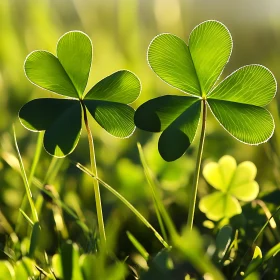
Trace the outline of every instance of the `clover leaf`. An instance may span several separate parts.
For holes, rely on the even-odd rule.
[[[230,57],[232,50],[232,39],[229,31],[221,22],[210,20],[197,25],[191,33],[187,45],[183,40],[172,34],[160,34],[153,39],[148,50],[148,62],[153,71],[165,82],[183,92],[186,95],[165,95],[148,101],[140,106],[136,111],[134,118],[136,126],[141,129],[152,132],[162,132],[159,139],[158,148],[161,155],[166,161],[174,161],[183,155],[194,139],[201,116],[201,107],[207,104],[217,120],[231,135],[240,141],[248,144],[257,145],[266,141],[272,136],[274,129],[274,122],[270,113],[264,108],[273,98],[276,92],[276,81],[272,73],[265,67],[257,64],[249,65],[240,68],[227,77],[221,82],[217,84],[219,78]]]
[[[44,147],[48,153],[57,157],[64,157],[72,152],[75,148],[81,135],[82,125],[82,115],[87,109],[100,126],[104,128],[107,132],[114,136],[122,138],[130,136],[133,132],[135,128],[133,119],[134,113],[134,109],[127,105],[135,101],[140,93],[141,87],[139,79],[131,72],[127,70],[118,71],[103,79],[90,89],[89,92],[85,93],[92,61],[92,43],[89,37],[84,33],[80,31],[72,31],[63,35],[59,40],[57,46],[57,56],[45,51],[34,51],[27,57],[24,66],[25,72],[28,79],[34,84],[42,88],[66,97],[62,99],[48,98],[42,98],[33,100],[24,105],[19,112],[19,117],[22,124],[28,129],[34,131],[45,131],[44,140]]]
[[[254,180],[256,176],[257,170],[256,166],[252,162],[248,161],[242,162],[237,166],[235,159],[233,157],[226,155],[221,158],[218,162],[210,162],[206,164],[203,170],[203,175],[207,182],[214,187],[217,191],[214,192],[202,198],[199,203],[199,209],[206,214],[207,218],[216,221],[226,217],[229,218],[242,212],[242,210],[238,200],[247,202],[251,201],[257,197],[259,190],[259,184]]]

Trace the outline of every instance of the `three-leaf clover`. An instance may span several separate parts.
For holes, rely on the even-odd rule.
[[[257,197],[259,190],[259,184],[254,180],[256,176],[257,170],[256,166],[252,162],[248,161],[242,162],[237,167],[236,160],[232,157],[227,155],[222,157],[218,162],[210,162],[206,164],[203,170],[203,175],[207,182],[214,187],[217,191],[214,192],[202,198],[199,203],[199,209],[206,214],[207,218],[217,221],[223,218],[229,218],[242,212],[242,210],[238,200],[247,202],[251,201]]]
[[[166,95],[148,101],[140,106],[136,111],[134,119],[136,126],[141,129],[152,132],[162,132],[159,139],[158,148],[161,155],[167,162],[175,160],[183,155],[194,139],[201,116],[201,107],[207,104],[219,123],[234,137],[244,143],[256,145],[266,141],[272,136],[274,129],[274,122],[270,113],[263,107],[271,101],[276,92],[276,81],[273,75],[266,67],[254,64],[242,67],[224,79],[221,83],[217,84],[219,78],[230,57],[232,50],[232,40],[230,32],[223,24],[217,21],[211,20],[197,25],[190,34],[188,45],[181,39],[171,34],[160,34],[152,40],[148,50],[148,61],[153,71],[164,81],[188,95]]]
[[[71,153],[75,148],[78,142],[82,128],[82,113],[85,113],[87,109],[99,125],[112,135],[121,138],[127,137],[132,134],[135,128],[133,119],[134,113],[134,109],[127,105],[135,101],[140,93],[141,87],[139,79],[131,72],[126,70],[122,70],[114,73],[100,81],[86,93],[85,92],[92,61],[92,43],[89,37],[84,33],[80,31],[72,31],[63,35],[59,40],[57,46],[57,57],[46,51],[34,51],[27,57],[24,66],[25,72],[28,79],[37,86],[68,98],[59,99],[49,98],[42,98],[33,100],[24,105],[20,110],[19,117],[22,124],[28,129],[34,131],[45,131],[44,140],[44,146],[47,152],[57,157],[63,157]]]

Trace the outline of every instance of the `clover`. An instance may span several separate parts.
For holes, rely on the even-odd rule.
[[[273,98],[276,92],[276,81],[272,73],[265,67],[257,64],[249,65],[240,68],[218,83],[219,78],[230,57],[232,50],[232,39],[229,31],[221,22],[210,20],[200,24],[194,28],[189,37],[188,46],[183,40],[172,34],[161,34],[155,37],[150,44],[148,51],[148,61],[151,68],[163,81],[181,91],[185,95],[166,95],[149,100],[140,106],[136,111],[134,119],[136,126],[141,129],[152,132],[162,132],[158,144],[158,150],[164,160],[173,161],[182,156],[191,144],[195,136],[200,119],[202,119],[202,130],[205,131],[207,106],[221,125],[226,130],[234,137],[242,142],[253,145],[257,145],[266,141],[272,136],[274,129],[274,122],[270,113],[264,108]]]
[[[217,162],[210,162],[206,164],[203,170],[203,175],[207,182],[217,190],[217,191],[203,197],[199,203],[199,209],[206,214],[207,218],[212,220],[217,221],[223,218],[229,218],[235,215],[242,213],[242,209],[238,200],[246,202],[251,201],[257,197],[259,190],[259,184],[254,180],[256,176],[257,170],[256,166],[252,162],[248,161],[242,162],[237,167],[236,160],[231,156],[225,155]]]
[[[85,94],[92,61],[92,43],[89,37],[84,33],[80,31],[72,31],[63,35],[59,40],[57,44],[57,56],[45,51],[34,51],[27,57],[24,65],[24,69],[27,77],[32,83],[42,88],[53,92],[67,98],[42,98],[33,100],[25,104],[19,111],[19,117],[22,124],[28,129],[32,131],[45,131],[44,140],[44,146],[46,151],[50,154],[57,157],[64,157],[72,152],[75,148],[79,140],[82,129],[82,115],[87,123],[87,110],[101,127],[105,129],[111,135],[122,138],[130,136],[133,132],[135,128],[133,119],[134,113],[134,109],[128,105],[137,99],[141,89],[140,82],[138,78],[131,72],[127,70],[118,71],[100,81]]]
[[[34,131],[45,131],[44,138],[44,147],[48,153],[56,157],[64,157],[72,152],[77,145],[82,131],[82,118],[87,131],[89,145],[91,168],[94,175],[98,176],[92,135],[88,120],[88,111],[93,117],[97,123],[111,135],[122,138],[130,136],[135,129],[133,117],[134,109],[128,105],[136,100],[141,90],[140,82],[136,75],[127,70],[118,71],[101,80],[86,93],[85,90],[87,85],[92,59],[92,43],[90,39],[85,33],[78,31],[71,31],[62,36],[57,43],[57,57],[46,51],[33,51],[26,59],[24,67],[27,78],[36,85],[67,98],[42,98],[33,100],[24,105],[19,112],[20,122],[28,129]],[[94,179],[93,181],[101,246],[105,248],[106,240],[99,187],[98,181]]]
[[[274,131],[274,121],[272,115],[264,108],[275,96],[277,88],[276,81],[272,72],[265,67],[257,64],[249,65],[240,68],[218,83],[219,78],[230,57],[232,50],[232,38],[228,29],[221,22],[210,20],[197,25],[190,34],[188,44],[178,37],[171,34],[161,34],[155,37],[150,44],[148,51],[148,61],[151,68],[163,81],[181,91],[182,95],[165,95],[150,100],[141,105],[135,112],[134,121],[137,127],[150,132],[162,132],[159,138],[158,147],[159,153],[165,161],[173,161],[181,157],[193,142],[200,121],[201,119],[201,131],[192,190],[190,195],[187,227],[192,230],[200,168],[203,150],[206,128],[207,108],[209,107],[215,117],[224,129],[241,142],[253,145],[257,145],[266,141],[271,137]]]

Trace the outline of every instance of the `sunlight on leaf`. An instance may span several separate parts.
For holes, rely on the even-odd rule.
[[[259,190],[258,183],[254,180],[257,172],[256,166],[251,162],[247,161],[242,163],[237,166],[234,158],[227,155],[221,158],[218,163],[210,162],[206,164],[203,170],[203,175],[207,182],[219,191],[217,191],[202,198],[199,204],[199,209],[206,214],[207,218],[216,221],[226,217],[229,218],[242,212],[241,207],[237,199],[244,201],[251,201],[257,197]]]
[[[101,127],[114,136],[122,138],[128,137],[134,132],[135,128],[133,117],[134,115],[134,109],[127,104],[136,100],[141,90],[141,85],[139,79],[131,72],[127,70],[123,70],[113,73],[96,84],[88,93],[84,92],[87,84],[92,61],[92,44],[90,38],[84,33],[80,31],[70,31],[63,35],[59,40],[57,46],[57,57],[46,51],[34,51],[27,57],[24,66],[26,75],[31,82],[40,87],[61,95],[68,97],[68,99],[61,99],[43,98],[34,100],[29,102],[22,107],[19,113],[19,117],[22,124],[28,129],[34,131],[45,131],[44,140],[44,146],[47,152],[52,155],[58,157],[64,157],[72,152],[78,144],[82,129],[82,116],[86,114],[87,109]]]
[[[201,112],[187,113],[190,105],[184,109],[183,104],[191,101],[189,94],[199,103],[206,104],[201,100],[205,99],[208,106],[218,121],[233,137],[246,144],[258,145],[269,140],[274,132],[274,121],[272,115],[262,107],[267,105],[275,95],[277,87],[276,81],[270,70],[263,66],[254,64],[241,67],[218,84],[217,82],[230,57],[232,49],[232,39],[229,31],[221,22],[210,20],[202,23],[195,27],[189,37],[188,46],[183,40],[172,34],[161,34],[155,37],[150,44],[148,51],[148,61],[152,69],[163,81],[187,94],[183,96],[173,96],[161,96],[148,101],[140,106],[136,111],[134,120],[137,127],[150,132],[159,132],[163,131],[159,141],[159,152],[165,161],[174,161],[183,155],[193,141],[194,134],[185,131],[181,128],[188,123],[192,123],[191,132],[196,131],[200,117]],[[166,105],[167,101],[183,99],[187,99],[171,108],[171,103]],[[188,117],[183,117],[184,113]],[[217,180],[216,184],[221,184]]]

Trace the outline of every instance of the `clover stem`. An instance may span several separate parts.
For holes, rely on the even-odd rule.
[[[202,123],[200,139],[197,157],[193,184],[191,192],[190,200],[189,205],[188,217],[187,224],[187,228],[191,230],[193,226],[194,214],[195,210],[196,200],[198,185],[199,176],[200,172],[201,162],[203,151],[206,127],[206,118],[207,112],[206,101],[203,97],[202,102]]]
[[[93,182],[94,188],[96,207],[99,232],[102,249],[104,250],[106,246],[106,237],[104,224],[103,217],[101,199],[98,181],[94,178],[93,177]],[[90,159],[92,172],[97,176],[98,176],[97,171],[96,160],[95,155],[94,144],[92,135],[91,130],[89,126],[87,115],[87,111],[86,107],[82,101],[81,102],[83,109],[84,121],[88,137],[89,146],[90,154]]]

